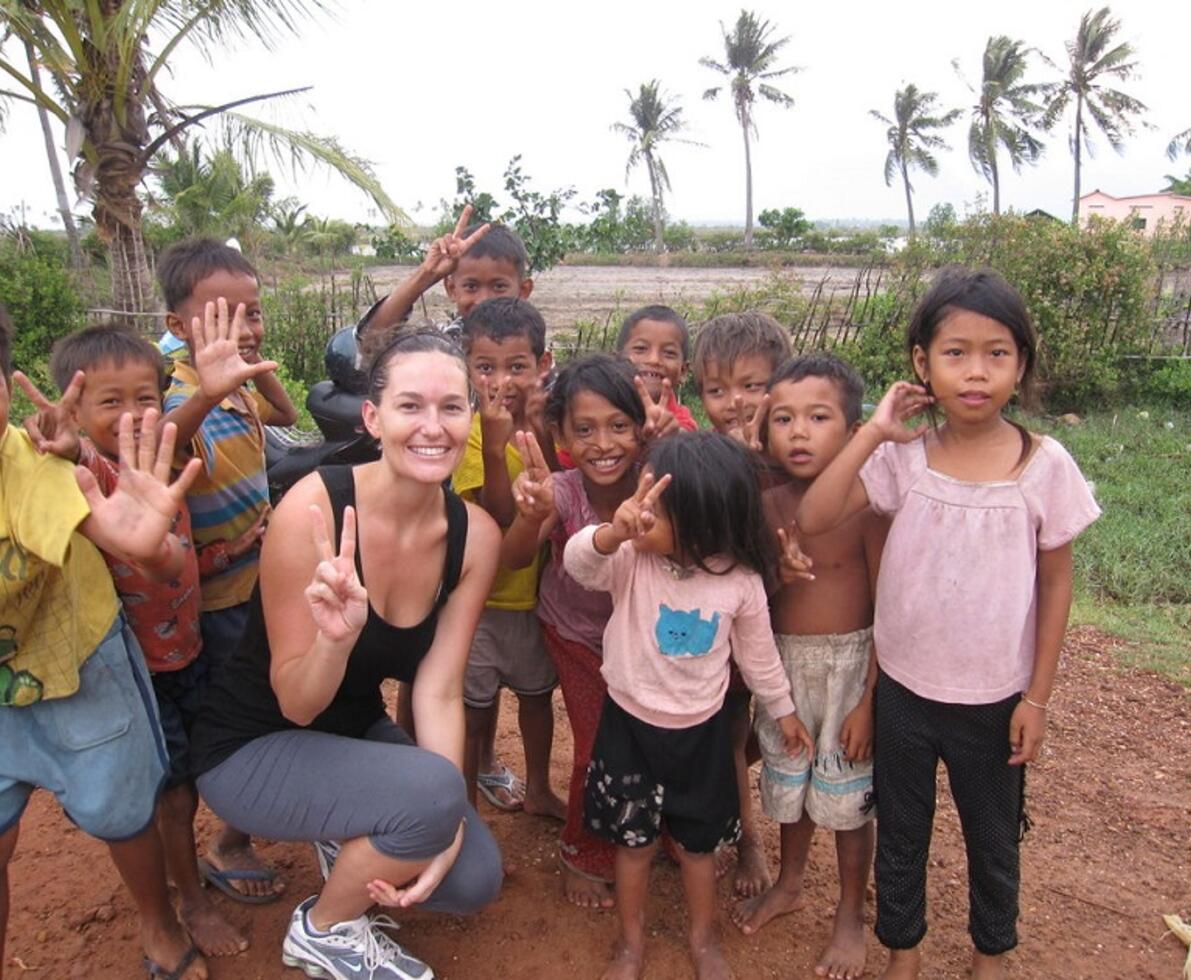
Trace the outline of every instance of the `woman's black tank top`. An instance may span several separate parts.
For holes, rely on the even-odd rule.
[[[447,521],[446,552],[442,576],[432,609],[422,621],[411,627],[396,627],[381,618],[370,603],[367,621],[349,656],[344,678],[331,703],[308,725],[309,729],[358,738],[385,713],[379,685],[387,678],[410,683],[435,637],[438,613],[459,581],[466,542],[468,523],[465,503],[450,490],[443,490]],[[191,737],[191,755],[196,775],[213,768],[249,741],[267,733],[298,727],[283,716],[269,680],[270,657],[258,584],[252,595],[247,626],[236,653],[213,677]],[[344,508],[355,505],[355,481],[349,465],[318,469],[328,493],[335,522],[335,543],[341,540]],[[360,581],[367,589],[358,546],[355,564]]]

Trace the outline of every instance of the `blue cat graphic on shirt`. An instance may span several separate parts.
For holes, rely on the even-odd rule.
[[[716,636],[720,619],[720,612],[715,612],[710,620],[701,619],[701,609],[686,611],[672,609],[661,603],[655,633],[660,652],[667,656],[704,656],[711,650]]]

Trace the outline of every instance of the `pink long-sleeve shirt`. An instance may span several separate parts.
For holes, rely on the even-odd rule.
[[[739,567],[719,576],[695,568],[688,577],[677,578],[660,555],[640,552],[627,542],[611,555],[602,555],[594,546],[595,527],[586,527],[572,536],[563,554],[566,571],[585,588],[611,593],[613,610],[604,633],[602,674],[611,697],[625,710],[643,722],[664,728],[689,728],[709,719],[722,706],[729,682],[729,656],[733,657],[750,689],[774,719],[793,713],[790,685],[774,641],[762,576]]]

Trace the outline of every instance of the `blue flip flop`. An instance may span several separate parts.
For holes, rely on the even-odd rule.
[[[190,966],[199,955],[199,950],[192,944],[175,967],[171,970],[152,960],[148,957],[143,957],[143,966],[147,970],[150,980],[180,980]]]
[[[236,888],[231,882],[245,880],[274,882],[278,876],[275,871],[268,869],[261,870],[251,869],[231,869],[221,870],[205,859],[198,859],[198,870],[206,882],[234,900],[246,904],[269,904],[280,899],[282,895],[276,891],[261,895],[247,895]]]

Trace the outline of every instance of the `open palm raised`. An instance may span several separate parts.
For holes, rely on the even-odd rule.
[[[243,358],[239,348],[241,335],[245,330],[245,305],[240,303],[230,316],[227,300],[221,297],[215,302],[206,302],[203,319],[196,316],[192,321],[190,334],[194,352],[194,365],[203,395],[218,403],[233,393],[252,378],[276,370],[278,366],[275,361],[259,361],[251,364]]]

